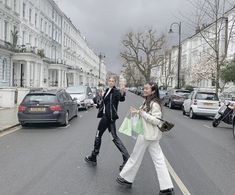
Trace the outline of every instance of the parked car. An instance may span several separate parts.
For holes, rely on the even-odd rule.
[[[135,93],[137,90],[137,88],[135,87],[131,87],[130,90],[130,92]]]
[[[79,86],[68,87],[66,90],[71,96],[72,98],[76,98],[77,99],[77,103],[78,109],[83,109],[88,110],[89,107],[93,106],[94,102],[93,101],[93,94],[91,88],[88,86],[79,85]]]
[[[165,106],[169,106],[170,109],[177,107],[181,108],[183,104],[184,101],[190,93],[190,91],[182,89],[172,89],[168,91],[167,92],[164,98],[163,99],[163,103]]]
[[[38,91],[34,91],[27,94],[18,108],[18,119],[21,125],[25,126],[32,123],[59,123],[63,125],[68,125],[70,118],[77,117],[78,113],[76,99],[72,99],[72,97],[63,89],[44,90]]]
[[[184,102],[182,110],[183,110],[183,114],[189,114],[190,118],[194,118],[197,116],[203,116],[214,117],[218,111],[221,105],[221,104],[217,95],[214,91],[215,90],[205,89],[198,89],[194,91],[193,91]]]

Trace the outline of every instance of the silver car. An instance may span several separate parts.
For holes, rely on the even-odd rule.
[[[69,87],[65,90],[71,95],[72,98],[76,98],[77,100],[78,109],[83,109],[88,110],[89,107],[93,106],[94,102],[93,101],[93,94],[90,87],[88,86],[79,85],[77,86]]]

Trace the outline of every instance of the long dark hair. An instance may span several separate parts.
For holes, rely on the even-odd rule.
[[[144,101],[144,105],[146,105],[147,109],[146,111],[149,112],[151,108],[150,105],[152,101],[155,102],[157,102],[161,108],[162,109],[161,105],[161,101],[160,98],[158,85],[154,82],[147,82],[149,83],[145,83],[151,86],[151,90],[154,91],[155,91],[155,93],[147,97],[146,98],[145,103]]]

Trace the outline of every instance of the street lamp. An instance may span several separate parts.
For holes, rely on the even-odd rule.
[[[174,31],[172,29],[173,25],[177,25],[178,27],[179,38],[178,45],[178,71],[177,78],[178,76],[177,81],[177,87],[179,90],[180,86],[180,76],[181,60],[181,22],[178,23],[176,22],[172,23],[170,26],[169,33],[173,33]]]
[[[105,57],[105,55],[101,53],[98,55],[99,59],[99,85],[100,83],[100,75],[101,73],[100,74],[101,70],[101,65],[102,61]]]

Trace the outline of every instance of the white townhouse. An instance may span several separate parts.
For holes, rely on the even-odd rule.
[[[78,29],[74,26],[72,22],[62,11],[53,0],[0,0],[0,87],[0,91],[10,87],[16,89],[23,88],[54,87],[65,87],[80,84],[94,86],[100,83],[104,84],[106,80],[106,66],[103,58],[95,53],[89,46],[85,38]],[[1,91],[0,92],[1,99]]]
[[[213,49],[215,37],[215,22],[212,23],[197,30],[195,34],[187,38],[181,42],[181,55],[180,78],[180,86],[184,86],[189,85],[199,87],[208,88],[215,87],[215,80],[211,78],[214,76],[210,69],[216,66],[215,63],[215,54],[213,53]],[[235,27],[234,23],[235,17],[235,7],[226,13],[225,17],[219,19],[218,22],[220,25],[219,32],[219,57],[223,59],[224,55],[226,59],[232,59],[235,55]],[[156,81],[164,85],[166,84],[166,78],[168,75],[167,84],[168,88],[174,88],[177,86],[178,76],[178,46],[173,46],[170,50],[170,55],[165,55],[165,61],[163,69],[164,70],[160,69],[153,73],[159,77]],[[230,33],[231,31],[231,40],[228,41]],[[205,75],[206,76],[198,77],[194,75]],[[169,71],[163,71],[165,70],[170,70],[171,74],[169,76]],[[228,86],[234,85],[232,82]],[[170,63],[166,62],[170,59]],[[206,40],[202,37],[206,37]]]

